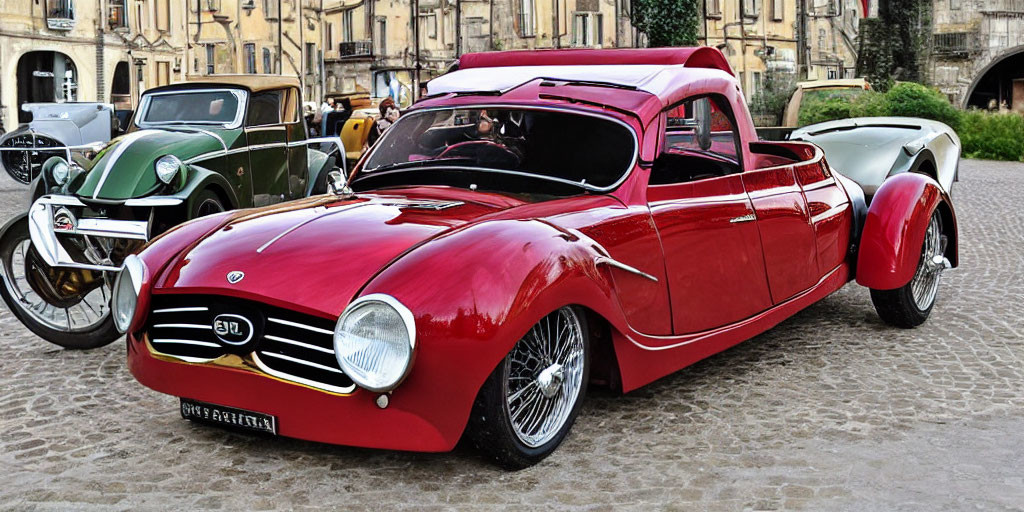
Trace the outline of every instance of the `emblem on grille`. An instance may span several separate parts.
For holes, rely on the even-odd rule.
[[[228,282],[231,284],[235,284],[241,281],[245,276],[244,272],[235,270],[237,271],[232,271],[228,273],[226,277]]]
[[[242,316],[233,314],[223,314],[215,316],[212,325],[215,334],[219,340],[226,344],[237,346],[244,345],[252,339],[253,333],[253,325],[248,319]]]
[[[73,214],[66,208],[62,207],[56,211],[53,218],[53,227],[54,231],[71,232],[76,229],[77,221]]]

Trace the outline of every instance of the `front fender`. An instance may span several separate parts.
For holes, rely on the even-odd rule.
[[[243,206],[240,202],[234,189],[223,175],[208,169],[193,164],[189,166],[191,171],[190,179],[182,189],[168,197],[177,197],[183,199],[187,203],[188,211],[192,211],[192,203],[195,199],[197,192],[211,186],[214,186],[223,191],[230,204],[224,206],[228,209],[235,209]]]
[[[957,254],[957,231],[955,215],[950,198],[933,178],[917,173],[902,173],[886,180],[873,197],[861,237],[856,266],[856,282],[869,288],[883,290],[900,288],[910,282],[918,265],[927,226],[933,212],[939,209],[943,222],[943,233],[947,236],[948,242],[945,255],[954,267],[958,265]]]
[[[384,293],[395,297],[414,313],[417,332],[416,359],[407,379],[391,393],[391,407],[399,407],[431,423],[452,448],[463,432],[475,398],[484,381],[515,344],[539,319],[563,306],[576,303],[603,315],[613,315],[617,307],[608,274],[595,266],[596,251],[590,239],[540,221],[504,220],[473,225],[430,241],[402,257],[370,281],[360,294]]]

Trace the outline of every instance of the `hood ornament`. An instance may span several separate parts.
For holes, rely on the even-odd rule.
[[[227,281],[231,284],[235,284],[241,281],[245,276],[244,272],[235,270],[228,273],[226,277]]]

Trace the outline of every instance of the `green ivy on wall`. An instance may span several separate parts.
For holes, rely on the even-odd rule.
[[[860,20],[858,62],[857,68],[858,75],[864,76],[877,90],[885,91],[896,81],[923,82],[925,58],[930,30],[931,2],[926,0],[890,0],[879,4],[879,14],[877,18],[869,18]]]
[[[700,5],[697,0],[633,0],[630,15],[630,20],[634,27],[647,35],[649,47],[682,46],[692,46],[697,44],[699,35],[699,25]]]

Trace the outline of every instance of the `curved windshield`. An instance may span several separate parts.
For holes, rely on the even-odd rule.
[[[204,90],[202,91],[177,91],[165,93],[158,93],[147,96],[144,101],[142,115],[139,119],[139,125],[160,124],[205,124],[228,125],[235,124],[240,118],[240,111],[244,92],[232,90]]]
[[[616,185],[630,169],[636,153],[636,140],[631,130],[623,124],[606,118],[563,111],[510,108],[479,107],[420,111],[407,114],[386,131],[352,184],[366,181],[379,185],[438,184],[454,186],[476,186],[485,190],[529,192],[530,187],[541,193],[549,190],[536,188],[546,182],[552,185],[551,194],[563,190],[606,190]]]

